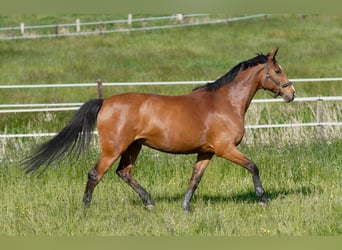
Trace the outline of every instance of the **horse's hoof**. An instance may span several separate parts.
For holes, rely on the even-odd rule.
[[[155,206],[150,204],[148,205],[146,205],[145,208],[150,211],[155,211]]]
[[[259,205],[264,208],[267,206],[267,203],[263,202],[259,202]]]
[[[189,206],[185,206],[187,207],[183,207],[183,211],[187,214],[191,214],[191,211]]]
[[[268,203],[268,200],[266,198],[262,198],[259,202],[259,203],[262,207],[266,207]]]

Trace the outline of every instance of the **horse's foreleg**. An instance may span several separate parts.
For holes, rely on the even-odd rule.
[[[190,212],[190,203],[193,195],[195,191],[198,186],[203,174],[211,159],[213,155],[214,154],[199,154],[197,157],[197,161],[194,167],[191,179],[190,180],[189,186],[182,203],[182,207],[186,212]]]
[[[227,151],[223,154],[218,156],[229,160],[240,165],[245,168],[252,174],[253,182],[256,194],[259,198],[260,202],[265,205],[267,202],[267,197],[266,199],[265,194],[259,175],[259,171],[255,163],[242,154],[236,147],[232,147]]]
[[[117,175],[121,178],[138,193],[145,207],[149,209],[153,209],[154,207],[154,203],[149,193],[133,178],[131,173],[133,165],[140,151],[142,146],[140,144],[136,143],[132,143],[124,153],[122,154],[120,162],[118,167],[116,171]]]
[[[88,174],[88,179],[85,190],[83,201],[85,207],[89,207],[89,206],[91,202],[93,192],[96,186],[99,182],[104,174],[105,174],[112,165],[114,162],[118,157],[116,157],[102,156],[98,162],[95,166]]]

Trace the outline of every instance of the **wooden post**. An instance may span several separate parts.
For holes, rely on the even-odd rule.
[[[80,20],[78,17],[76,20],[76,32],[80,32]]]
[[[59,26],[60,25],[56,24],[55,28],[55,32],[56,38],[58,36],[58,32]]]
[[[97,82],[98,95],[98,99],[102,99],[102,80],[100,79],[98,79]]]
[[[142,22],[142,27],[144,31],[145,33],[146,31],[146,24],[145,17]]]
[[[318,139],[322,139],[324,136],[324,130],[323,125],[320,125],[321,122],[323,122],[323,98],[320,97],[322,96],[319,96],[317,102],[316,114],[318,126],[317,127],[317,137]]]
[[[100,33],[102,33],[104,27],[103,22],[101,19],[98,27]]]

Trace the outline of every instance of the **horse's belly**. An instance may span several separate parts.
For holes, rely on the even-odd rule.
[[[192,137],[188,135],[180,134],[173,136],[169,134],[161,137],[161,135],[153,137],[148,137],[144,139],[142,144],[157,150],[164,152],[176,154],[189,154],[196,153],[213,152],[213,148],[206,143],[201,141],[200,138]]]

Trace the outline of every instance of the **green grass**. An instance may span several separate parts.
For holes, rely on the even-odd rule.
[[[99,152],[98,143],[94,143],[92,152],[78,161],[67,159],[56,169],[51,169],[39,178],[25,176],[18,163],[34,146],[47,139],[0,139],[0,235],[221,235],[342,235],[342,190],[341,186],[342,160],[341,127],[324,127],[322,135],[316,127],[247,130],[240,149],[258,165],[266,192],[271,201],[266,208],[260,207],[254,194],[251,176],[242,168],[226,161],[214,158],[205,174],[192,202],[192,213],[188,216],[181,210],[180,205],[190,177],[196,156],[168,155],[145,148],[139,157],[133,174],[150,192],[156,203],[156,211],[151,212],[144,209],[138,196],[110,170],[95,191],[92,207],[85,211],[81,203],[88,172],[98,159]],[[204,80],[214,79],[222,75],[239,62],[252,57],[259,52],[267,53],[273,48],[279,46],[278,60],[290,78],[341,77],[342,54],[338,53],[342,44],[341,17],[310,15],[305,18],[294,15],[275,15],[266,20],[258,19],[224,24],[156,31],[81,37],[0,42],[0,84],[62,83],[95,82],[99,77],[105,82]],[[295,103],[290,104],[276,103],[252,104],[246,116],[246,124],[313,122],[317,120],[317,103]],[[50,88],[46,89],[0,90],[0,103],[30,103],[83,102],[98,95],[95,88]],[[7,133],[56,132],[62,129],[74,112],[1,114],[0,132]],[[130,91],[152,92],[172,95],[187,93],[195,86],[178,86],[104,87],[104,96]],[[295,83],[297,96],[341,95],[340,83],[336,82],[320,83]],[[1,17],[1,22],[10,25],[24,19],[25,23],[38,24],[74,20],[76,15],[60,16],[25,16]],[[342,108],[339,102],[323,103],[323,119],[329,121],[342,121]],[[268,94],[260,91],[255,98],[270,98]],[[91,21],[94,16],[82,15],[81,19]]]
[[[317,77],[328,77],[339,76],[339,65],[342,56],[337,52],[341,45],[341,17],[312,16],[302,19],[297,16],[277,16],[271,16],[267,22],[261,18],[226,24],[153,31],[148,33],[140,32],[83,37],[73,37],[53,39],[6,41],[0,42],[1,50],[1,69],[0,84],[75,82],[95,82],[99,77],[106,81],[150,81],[181,80],[209,80],[220,76],[240,61],[253,57],[258,52],[266,53],[278,45],[281,49],[278,57],[279,61],[284,67],[290,78]]]
[[[182,211],[180,205],[190,177],[194,156],[173,156],[160,153],[148,149],[144,149],[134,169],[134,175],[150,192],[156,203],[156,210],[152,212],[144,209],[138,196],[122,181],[115,174],[114,168],[107,174],[94,192],[93,203],[89,209],[84,210],[81,202],[85,185],[87,171],[96,160],[97,156],[95,152],[71,166],[68,160],[57,169],[48,171],[39,178],[25,176],[16,163],[8,163],[0,169],[0,180],[2,186],[0,212],[0,234],[6,235],[187,235],[338,235],[342,233],[341,215],[342,201],[341,175],[342,171],[341,140],[330,143],[321,143],[313,142],[309,144],[277,146],[272,147],[259,145],[240,147],[244,152],[259,165],[262,180],[270,202],[266,208],[260,206],[254,193],[251,177],[244,169],[220,159],[215,158],[206,172],[192,202],[192,213],[188,215]]]

